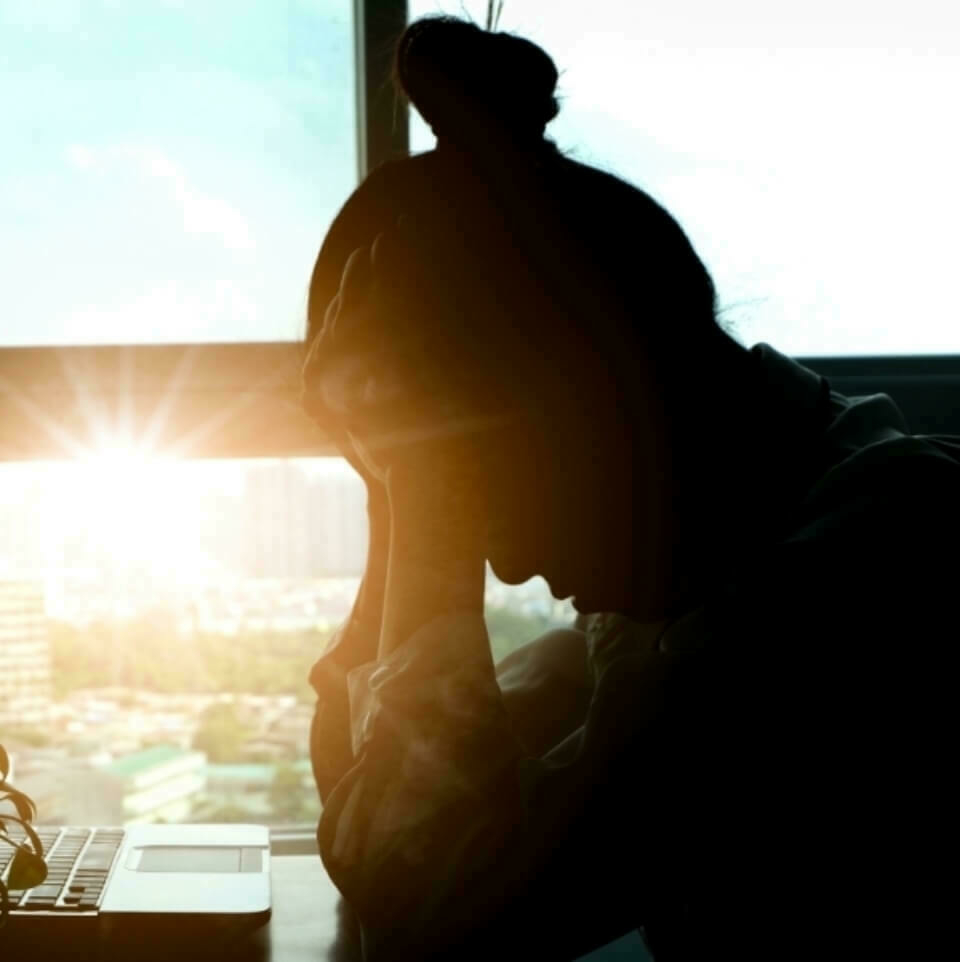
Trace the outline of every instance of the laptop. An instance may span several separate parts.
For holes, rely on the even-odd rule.
[[[10,914],[6,928],[0,929],[0,957],[19,945],[29,948],[34,959],[40,949],[44,958],[115,958],[127,960],[154,958],[207,958],[213,949],[237,943],[269,920],[271,911],[269,830],[264,826],[245,824],[149,824],[124,827],[37,827],[49,873],[43,884],[29,890],[10,890]],[[0,877],[6,878],[12,850],[0,851]]]

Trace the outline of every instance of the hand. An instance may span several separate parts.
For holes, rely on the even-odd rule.
[[[303,374],[305,408],[328,430],[361,473],[385,483],[391,467],[431,476],[460,454],[473,462],[472,439],[501,420],[481,415],[483,398],[456,389],[469,377],[461,357],[451,353],[449,305],[445,312],[427,288],[442,285],[441,277],[424,284],[424,259],[430,256],[409,220],[403,220],[395,227],[379,235],[370,247],[357,249],[346,262],[339,291],[328,306],[322,328],[310,348]]]
[[[303,394],[305,406],[322,424],[342,455],[364,481],[367,494],[368,547],[365,570],[348,620],[325,653],[325,657],[348,669],[376,657],[390,542],[390,510],[387,492],[382,480],[373,473],[358,453],[341,422],[324,409],[322,401],[311,392],[307,374],[320,339],[316,338],[305,362]]]
[[[439,330],[447,320],[415,282],[425,271],[412,260],[423,251],[408,221],[378,236],[371,247],[355,250],[345,267],[339,292],[328,307],[323,327],[311,347],[304,371],[304,405],[358,462],[360,471],[387,490],[390,515],[390,559],[380,639],[381,657],[431,618],[465,606],[482,614],[486,516],[482,484],[483,431],[493,421],[466,413],[467,391],[456,398],[450,386],[464,365],[448,364],[450,339]]]
[[[350,670],[377,659],[383,618],[390,542],[390,514],[384,486],[375,480],[367,480],[368,498],[367,510],[369,529],[368,553],[365,571],[351,611],[346,621],[334,634],[311,670],[310,681],[318,696],[310,737],[313,773],[322,800],[326,801],[336,784],[355,762],[352,749],[350,708],[347,681]]]

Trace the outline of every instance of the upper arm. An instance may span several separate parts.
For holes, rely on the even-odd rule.
[[[556,629],[513,651],[496,665],[497,680],[501,690],[504,707],[520,743],[531,756],[542,755],[569,735],[583,723],[593,690],[588,668],[586,638],[583,632],[573,629]]]
[[[956,797],[946,773],[956,724],[955,594],[960,513],[956,469],[914,464],[862,479],[843,499],[763,557],[713,609],[713,652],[677,709],[678,752],[692,761],[685,787],[690,804],[681,798],[677,807],[694,831],[689,843],[698,849],[707,890],[719,895],[728,889],[727,866],[737,862],[748,887],[731,893],[739,901],[772,898],[770,920],[801,911],[811,891],[816,891],[820,913],[847,912],[846,931],[861,911],[874,922],[911,900],[933,897],[935,888],[921,862],[949,832]]]

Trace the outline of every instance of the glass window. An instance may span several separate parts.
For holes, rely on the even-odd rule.
[[[0,175],[0,255],[4,279],[4,315],[0,346],[25,345],[296,340],[303,335],[306,285],[317,248],[332,217],[355,184],[357,175],[352,2],[348,0],[268,0],[181,2],[146,0],[134,4],[65,0],[4,0],[0,5],[0,82],[4,90],[4,157]]]
[[[960,331],[955,322],[955,226],[960,220],[960,134],[952,118],[960,79],[960,43],[954,6],[941,0],[923,0],[907,5],[886,0],[817,0],[788,7],[756,0],[663,0],[653,3],[613,0],[559,6],[550,0],[506,1],[499,26],[536,39],[552,54],[561,72],[562,114],[548,129],[561,148],[578,158],[613,171],[650,192],[680,220],[716,279],[724,316],[745,344],[765,340],[794,355],[960,353]],[[410,0],[411,18],[440,11],[485,21],[487,2]],[[411,133],[415,151],[433,145],[430,131],[415,118]]]
[[[166,460],[120,449],[73,461],[0,464],[0,739],[15,759],[15,783],[36,797],[42,822],[117,823],[165,820],[251,820],[276,824],[315,821],[319,808],[307,758],[314,695],[306,680],[309,668],[352,605],[365,562],[367,539],[364,484],[342,459]],[[573,616],[569,605],[554,601],[541,578],[513,588],[490,577],[486,604],[492,644],[497,657]]]

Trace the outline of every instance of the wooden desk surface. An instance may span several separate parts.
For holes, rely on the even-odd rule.
[[[106,930],[94,922],[62,917],[19,917],[0,931],[0,961],[7,962],[18,959],[32,959],[47,962],[359,962],[348,914],[318,855],[272,856],[272,912],[270,922],[247,934],[233,929],[221,934],[202,926],[198,929],[190,926],[188,918],[157,915],[134,917]]]
[[[191,934],[158,915],[150,921],[138,920],[122,943],[77,940],[83,933],[46,925],[39,930],[12,932],[9,928],[0,932],[0,959],[32,959],[47,962],[360,962],[360,954],[352,921],[318,855],[280,855],[271,858],[273,908],[270,923],[247,935],[235,933],[224,940],[214,935],[196,941]],[[651,962],[638,937],[631,937],[582,958],[579,962]]]
[[[328,877],[318,855],[304,856],[274,856],[271,865],[273,884],[273,911],[269,929],[269,948],[267,958],[272,962],[359,962],[360,956],[352,937],[347,915],[342,910],[338,891]],[[638,934],[634,933],[582,958],[579,962],[652,962]]]
[[[343,930],[338,909],[340,899],[338,891],[328,877],[318,855],[274,856],[271,861],[273,892],[273,910],[269,928],[269,962],[345,962],[356,956],[351,951],[349,932]]]

